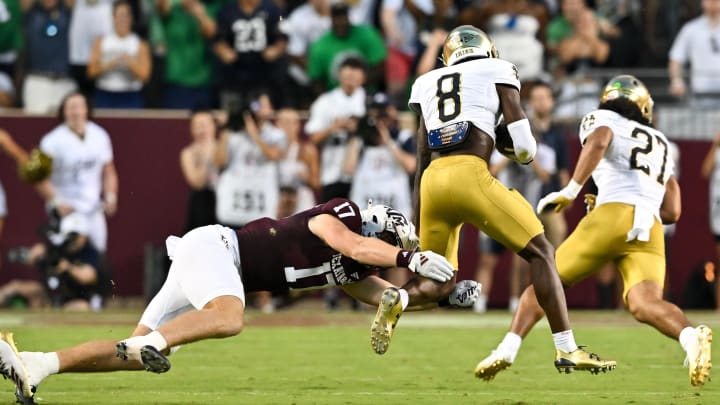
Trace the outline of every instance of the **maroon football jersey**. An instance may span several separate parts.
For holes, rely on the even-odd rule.
[[[347,199],[338,198],[291,216],[277,220],[269,218],[263,218],[250,222],[237,231],[240,254],[242,280],[246,292],[259,291],[285,291],[289,289],[307,289],[348,284],[364,278],[373,273],[368,267],[342,255],[331,248],[322,240],[311,232],[308,226],[309,219],[320,214],[328,214],[334,216],[344,223],[352,232],[361,233],[362,222],[359,209],[355,203]]]

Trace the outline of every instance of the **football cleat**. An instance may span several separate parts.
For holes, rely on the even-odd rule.
[[[142,361],[144,368],[148,371],[156,373],[165,373],[171,368],[171,364],[167,357],[164,355],[154,347],[149,345],[141,347],[140,352]]]
[[[587,352],[581,347],[570,353],[568,353],[556,348],[556,355],[555,366],[560,373],[570,373],[574,370],[589,371],[593,374],[598,374],[602,371],[603,373],[616,369],[616,362],[611,360],[602,360],[597,354]]]
[[[377,354],[384,354],[387,350],[395,327],[403,311],[400,295],[397,288],[392,287],[386,289],[383,293],[379,304],[378,309],[371,328],[371,346]]]
[[[688,349],[686,359],[686,364],[689,370],[690,385],[697,386],[703,385],[709,378],[710,369],[712,368],[711,357],[712,329],[704,325],[701,325],[696,328],[697,334],[697,342],[694,342]]]
[[[3,378],[12,380],[16,387],[15,395],[17,403],[25,405],[30,405],[35,404],[34,399],[35,388],[30,386],[29,381],[28,374],[24,364],[21,359],[13,338],[13,333],[0,333],[0,374],[2,374]]]
[[[478,363],[474,372],[475,376],[483,380],[488,382],[492,381],[499,372],[511,366],[512,362],[499,350],[493,350],[490,355]]]

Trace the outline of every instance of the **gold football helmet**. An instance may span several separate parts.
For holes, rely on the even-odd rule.
[[[446,67],[453,65],[464,59],[471,57],[498,58],[499,54],[492,41],[486,33],[476,27],[469,25],[463,25],[456,28],[448,34],[443,46],[442,60]]]
[[[18,166],[18,172],[21,179],[27,183],[35,184],[46,179],[51,175],[52,169],[52,158],[48,155],[37,149],[33,149],[30,154],[29,159]]]
[[[646,86],[638,79],[634,76],[630,75],[620,75],[614,77],[607,83],[602,92],[600,102],[602,103],[619,98],[626,98],[633,102],[640,110],[643,116],[650,122],[652,122],[652,115],[654,102]]]

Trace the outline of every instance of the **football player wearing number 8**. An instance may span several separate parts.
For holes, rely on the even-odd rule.
[[[246,292],[320,288],[338,286],[357,299],[377,305],[383,292],[390,284],[373,274],[376,267],[406,267],[419,275],[445,282],[453,277],[453,266],[441,256],[430,251],[418,252],[414,227],[403,215],[387,206],[373,205],[362,211],[348,199],[334,199],[326,203],[283,219],[262,218],[249,223],[239,230],[213,225],[197,228],[180,238],[170,237],[167,242],[168,254],[173,261],[165,283],[146,308],[132,336],[119,342],[112,340],[87,342],[71,348],[49,353],[17,352],[11,334],[0,334],[0,374],[10,378],[16,384],[16,394],[21,403],[32,403],[35,391],[41,381],[52,374],[71,372],[90,372],[145,369],[159,373],[168,371],[170,363],[165,355],[169,348],[203,339],[232,337],[242,331]],[[471,307],[478,292],[477,284],[467,280],[457,284],[457,290],[447,299],[450,304]],[[432,303],[413,301],[418,307],[433,307]]]
[[[520,81],[515,66],[498,58],[497,50],[484,32],[472,26],[460,26],[450,33],[444,43],[442,57],[445,67],[431,71],[418,78],[413,86],[409,103],[411,108],[421,115],[418,138],[418,173],[416,177],[415,215],[419,218],[420,247],[444,255],[457,269],[458,234],[463,223],[469,223],[529,261],[532,281],[538,292],[539,301],[547,313],[556,349],[555,366],[559,369],[606,370],[615,367],[615,362],[603,361],[579,348],[575,342],[568,318],[564,292],[555,267],[553,247],[545,237],[542,226],[531,207],[518,192],[509,190],[494,178],[487,168],[494,143],[496,116],[502,112],[513,143],[516,160],[526,164],[533,160],[536,149],[536,143],[520,103]],[[374,349],[381,354],[385,351],[400,313],[395,291],[387,290],[371,330]],[[452,283],[441,284],[431,280],[414,279],[405,286],[407,291],[419,291],[429,296],[446,295]]]
[[[614,261],[623,279],[624,285],[623,297],[629,310],[638,321],[649,324],[665,335],[678,340],[685,352],[691,385],[702,385],[709,378],[712,333],[709,327],[703,325],[693,328],[684,314],[677,306],[662,299],[666,268],[665,263],[663,223],[676,223],[681,213],[680,189],[674,175],[673,160],[668,157],[668,141],[664,134],[651,127],[653,102],[647,89],[637,78],[623,74],[612,79],[604,88],[598,109],[585,116],[581,124],[579,136],[583,147],[570,183],[560,191],[551,193],[538,202],[537,211],[541,212],[547,204],[557,204],[557,210],[562,210],[575,198],[591,174],[599,189],[594,207],[581,221],[569,237],[558,248],[556,258],[559,274],[565,286],[571,286],[597,272],[609,261]],[[498,348],[478,365],[479,376],[490,381],[497,372],[513,363],[520,346],[520,342],[544,313],[537,302],[534,289],[529,286],[522,295],[509,332]]]

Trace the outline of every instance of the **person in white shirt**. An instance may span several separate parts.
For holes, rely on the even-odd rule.
[[[684,64],[690,64],[690,86],[693,103],[702,106],[720,106],[720,0],[702,0],[702,6],[703,14],[685,24],[677,35],[670,51],[668,69],[671,80],[670,85],[670,93],[677,97],[684,97],[687,93],[687,88],[684,78]]]
[[[113,0],[72,0],[72,12],[69,37],[69,56],[73,78],[78,85],[81,92],[87,95],[92,94],[94,87],[93,81],[88,78],[87,69],[93,44],[96,39],[112,32],[113,23],[112,10]]]
[[[87,71],[88,77],[96,81],[96,89],[94,97],[94,106],[101,108],[142,108],[144,104],[142,89],[143,85],[149,80],[151,71],[151,58],[148,44],[136,34],[131,31],[133,19],[130,4],[125,0],[117,0],[113,5],[113,31],[97,39],[93,46]]]
[[[280,205],[278,211],[278,217],[282,218],[313,207],[316,203],[316,193],[319,189],[319,155],[316,147],[312,143],[300,139],[301,129],[300,117],[297,111],[290,109],[283,109],[276,114],[276,126],[284,132],[288,139],[288,145],[284,153],[284,158],[279,162],[280,184]]]
[[[321,201],[326,202],[333,198],[347,198],[350,190],[351,175],[345,172],[343,166],[347,152],[347,146],[350,139],[350,133],[355,130],[359,118],[365,115],[365,91],[363,86],[365,79],[364,63],[356,58],[347,58],[342,63],[339,69],[338,77],[340,84],[337,88],[323,94],[314,102],[310,110],[310,117],[305,126],[305,131],[313,143],[322,148],[320,169]]]
[[[39,147],[41,151],[52,157],[52,173],[50,178],[36,186],[49,207],[54,208],[61,217],[76,212],[83,215],[88,224],[88,236],[95,247],[101,252],[105,252],[107,245],[107,227],[105,215],[111,216],[116,213],[118,204],[118,176],[113,160],[113,152],[109,134],[101,127],[90,120],[90,108],[86,97],[79,93],[73,93],[64,100],[60,107],[59,116],[63,122],[42,138]]]
[[[306,87],[310,86],[310,80],[305,71],[307,64],[307,54],[309,46],[323,34],[330,29],[330,7],[329,0],[310,0],[293,10],[285,21],[281,25],[281,30],[285,32],[289,38],[287,48],[287,52],[291,59],[292,63],[289,67],[289,73],[297,83]]]

